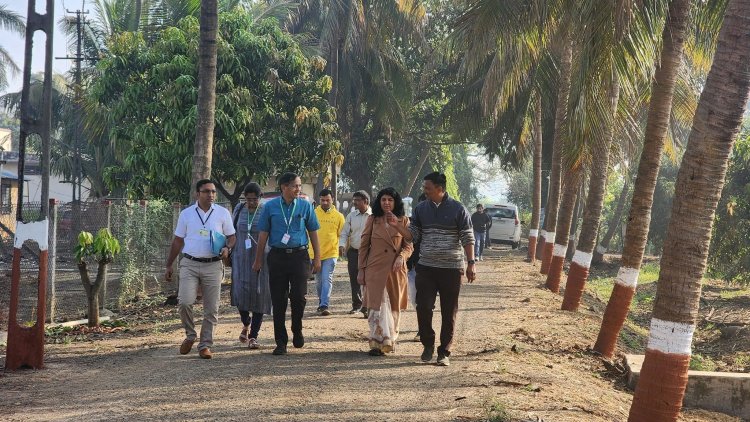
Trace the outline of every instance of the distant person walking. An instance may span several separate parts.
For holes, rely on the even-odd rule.
[[[485,238],[491,224],[491,219],[488,214],[484,212],[484,208],[482,204],[476,204],[476,211],[471,216],[471,220],[474,232],[475,242],[475,247],[476,259],[480,261],[483,260],[483,252],[485,244]]]
[[[259,231],[258,248],[252,270],[259,273],[265,264],[264,250],[267,243],[272,247],[268,255],[268,264],[276,347],[273,351],[274,356],[287,354],[288,335],[285,323],[285,316],[288,304],[291,303],[291,326],[294,348],[302,348],[305,343],[302,328],[302,320],[306,303],[307,281],[311,272],[311,262],[307,251],[311,244],[313,250],[312,273],[319,273],[321,265],[317,231],[320,227],[312,205],[304,199],[298,198],[301,190],[301,180],[295,173],[285,173],[278,179],[282,195],[266,203],[258,224]]]
[[[362,294],[362,287],[357,283],[358,271],[359,249],[361,246],[361,239],[365,226],[372,211],[369,205],[370,198],[366,191],[361,190],[354,193],[352,201],[354,209],[346,216],[345,223],[339,239],[339,254],[347,256],[347,265],[350,280],[352,307],[348,314],[355,314],[361,311],[367,319],[368,313],[367,307],[363,307]]]
[[[475,280],[474,234],[469,213],[461,203],[449,197],[446,191],[446,175],[434,171],[423,178],[423,189],[427,199],[414,209],[410,227],[414,242],[420,243],[420,258],[416,268],[417,314],[421,342],[424,348],[421,358],[423,362],[430,362],[434,356],[435,333],[432,327],[433,310],[436,298],[439,292],[442,318],[437,364],[441,366],[448,366],[453,340],[462,277],[465,273],[469,284]],[[464,256],[467,260],[464,273]]]
[[[226,208],[214,204],[216,193],[215,185],[211,180],[203,179],[196,183],[197,201],[179,214],[169,255],[166,264],[165,280],[170,281],[172,276],[172,266],[178,255],[183,253],[179,263],[179,287],[178,292],[179,314],[187,336],[180,347],[180,354],[188,354],[197,338],[192,307],[196,300],[198,287],[202,288],[203,300],[203,317],[198,348],[200,358],[212,359],[213,331],[218,322],[218,318],[221,284],[223,277],[223,266],[222,259],[227,257],[236,240],[231,214]],[[221,250],[218,256],[213,253],[211,242],[212,230],[226,236],[226,245]]]
[[[321,265],[321,270],[316,274],[317,284],[317,292],[319,300],[319,305],[317,309],[318,314],[322,316],[327,316],[331,314],[329,310],[331,293],[333,285],[333,276],[335,268],[339,255],[339,238],[345,225],[345,218],[336,208],[333,204],[333,198],[331,190],[327,189],[322,189],[319,195],[319,204],[315,209],[315,214],[320,225],[318,236],[320,245]],[[313,257],[313,251],[309,250],[311,260]]]
[[[243,326],[239,338],[240,342],[248,344],[249,349],[256,349],[260,347],[258,337],[264,314],[271,314],[271,299],[269,282],[268,265],[264,264],[259,272],[255,272],[252,268],[258,249],[259,222],[262,209],[260,202],[262,192],[259,185],[251,182],[246,185],[243,191],[246,204],[238,204],[233,213],[233,218],[239,241],[235,243],[232,255],[232,272],[231,305],[237,306]],[[267,260],[267,251],[264,251],[264,260]]]
[[[407,280],[406,261],[412,253],[412,235],[409,229],[409,220],[404,214],[404,207],[400,195],[392,188],[385,188],[379,192],[373,204],[373,212],[367,223],[362,236],[359,254],[359,265],[358,282],[365,287],[364,301],[369,311],[368,324],[370,329],[369,336],[370,355],[379,356],[394,351],[399,332],[400,312],[407,308]]]

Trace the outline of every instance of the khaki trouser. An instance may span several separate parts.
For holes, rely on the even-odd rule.
[[[195,329],[192,306],[195,303],[199,284],[202,290],[202,300],[204,309],[200,335],[200,342],[198,346],[198,351],[213,346],[213,331],[218,321],[218,315],[220,298],[221,284],[223,277],[223,265],[221,261],[206,263],[198,262],[185,258],[181,258],[179,272],[179,290],[178,294],[179,312],[186,334],[186,339],[195,340],[197,336]]]

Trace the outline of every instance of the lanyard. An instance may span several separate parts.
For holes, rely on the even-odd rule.
[[[286,217],[286,214],[284,210],[284,205],[283,196],[278,199],[280,200],[280,204],[283,217],[287,227],[286,233],[288,234],[289,232],[291,222],[293,218],[294,213],[296,209],[296,199],[297,198],[293,199],[293,204],[294,204],[290,214],[289,218]]]
[[[251,228],[255,217],[257,213],[258,209],[256,208],[252,215],[252,219],[251,219],[249,211],[248,212],[248,216],[247,221],[248,219],[247,228],[247,237],[248,239],[252,239],[251,234]]]
[[[201,216],[199,210],[198,212],[198,207],[195,208],[196,212],[201,222],[204,229],[205,229],[206,224],[209,220],[214,210],[212,207],[206,218],[204,222],[203,218]]]

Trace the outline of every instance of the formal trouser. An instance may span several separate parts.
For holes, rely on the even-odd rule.
[[[240,310],[239,313],[241,318],[242,324],[246,327],[250,326],[249,338],[253,338],[257,339],[260,330],[264,315],[262,312],[254,312],[244,311]]]
[[[490,235],[490,231],[488,230],[486,230],[485,235],[485,239],[484,237],[485,243],[484,247],[485,246],[490,246],[491,244]]]
[[[358,309],[362,308],[362,287],[357,283],[358,269],[358,250],[350,247],[347,252],[347,258],[348,262],[347,266],[349,275],[352,299],[352,309]]]
[[[223,277],[223,265],[221,261],[207,263],[194,261],[184,257],[180,260],[179,271],[179,287],[178,292],[179,314],[186,333],[186,339],[195,340],[197,336],[194,320],[192,307],[196,300],[198,287],[202,288],[203,316],[198,349],[202,350],[213,346],[213,331],[218,321],[218,316],[221,285]]]
[[[418,264],[416,268],[416,285],[417,293],[416,297],[418,325],[421,342],[424,346],[434,347],[435,341],[435,332],[432,327],[433,311],[437,295],[439,292],[442,319],[440,335],[440,345],[437,350],[449,357],[452,344],[458,307],[458,300],[463,272],[461,269],[454,269],[430,267]]]
[[[333,277],[337,259],[337,257],[321,260],[321,269],[316,276],[317,292],[319,299],[319,306],[322,307],[328,308],[330,304],[330,298],[333,285]]]
[[[474,231],[475,241],[475,253],[476,257],[480,257],[483,255],[483,251],[485,246],[485,232]]]
[[[309,256],[307,250],[300,250],[287,253],[282,249],[272,249],[268,256],[270,293],[271,293],[275,343],[279,346],[286,346],[288,342],[288,335],[285,324],[285,316],[288,303],[291,303],[291,328],[294,335],[302,332],[302,320],[306,302],[307,284],[311,271]]]

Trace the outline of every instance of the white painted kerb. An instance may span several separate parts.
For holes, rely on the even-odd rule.
[[[636,288],[639,274],[639,270],[637,269],[625,267],[619,267],[618,274],[614,282],[624,287],[635,289]]]
[[[590,266],[592,259],[592,254],[588,253],[578,250],[576,250],[572,260],[573,262],[582,267],[588,269]]]
[[[567,251],[567,246],[565,245],[555,244],[553,250],[553,256],[558,257],[564,257]]]
[[[17,222],[16,225],[16,230],[14,242],[14,248],[21,249],[27,240],[32,240],[37,242],[40,250],[45,251],[48,249],[48,230],[49,224],[47,218],[45,220],[27,223]]]
[[[696,325],[661,320],[656,318],[652,318],[651,322],[648,345],[648,349],[659,351],[666,354],[671,354],[690,355],[692,339]]]
[[[529,237],[537,237],[538,235],[538,229],[530,229],[529,232]]]

